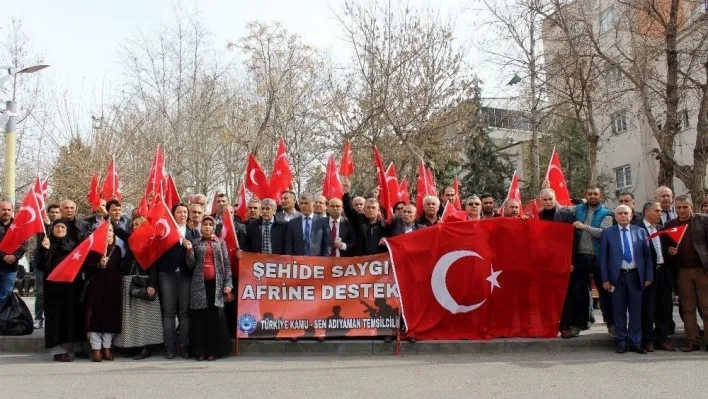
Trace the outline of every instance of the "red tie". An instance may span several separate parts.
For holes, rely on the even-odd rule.
[[[330,237],[333,245],[338,236],[337,227],[337,220],[333,220],[332,223],[332,227],[330,233]],[[333,246],[332,247],[330,256],[335,257],[337,256],[337,249]]]

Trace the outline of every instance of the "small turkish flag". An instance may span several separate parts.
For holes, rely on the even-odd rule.
[[[399,196],[399,191],[400,189],[397,177],[397,174],[395,166],[393,162],[391,162],[385,172],[386,180],[387,185],[391,199],[392,205],[396,205],[394,203],[400,201]]]
[[[398,201],[402,201],[409,205],[410,201],[409,190],[407,179],[405,176],[401,181],[399,187],[398,194],[397,192]]]
[[[271,198],[271,192],[269,183],[266,175],[259,163],[253,154],[249,154],[246,170],[245,183],[245,188],[252,192],[256,196],[260,199]]]
[[[140,201],[139,205],[135,212],[136,217],[137,216],[145,216],[147,215],[149,210],[148,207],[146,198],[143,196]]]
[[[153,198],[153,196],[161,192],[161,189],[166,179],[165,172],[165,161],[164,150],[158,145],[157,145],[151,169],[149,173],[148,181],[146,186],[145,197],[148,198]]]
[[[467,221],[467,215],[465,211],[458,210],[449,202],[447,202],[443,211],[441,218],[444,222],[452,222]]]
[[[424,211],[423,199],[428,195],[436,196],[437,194],[434,182],[433,183],[432,174],[425,166],[423,159],[421,157],[418,169],[418,177],[416,199],[417,217],[420,217]]]
[[[33,194],[36,199],[39,210],[40,209],[43,221],[47,214],[45,201],[47,197],[46,189],[45,191],[44,186],[38,176],[34,181],[33,190]]]
[[[341,182],[339,177],[337,173],[337,166],[333,155],[330,155],[328,161],[324,178],[322,195],[328,199],[335,198],[341,199],[343,195],[343,190]]]
[[[172,176],[170,172],[167,177],[165,184],[164,196],[167,207],[170,209],[175,205],[181,202],[181,200],[177,189]]]
[[[349,141],[346,141],[345,144],[342,156],[341,161],[339,172],[340,176],[349,177],[354,171],[354,167],[353,154],[351,149],[351,145]]]
[[[269,197],[275,199],[278,204],[280,204],[280,193],[283,191],[292,189],[293,185],[293,177],[286,151],[286,146],[282,137],[279,141],[278,148],[274,162],[270,178],[270,193]]]
[[[106,178],[105,178],[102,190],[102,196],[106,201],[115,200],[122,201],[122,196],[120,190],[120,181],[119,181],[115,165],[115,161],[112,159],[109,163]]]
[[[499,213],[503,215],[506,202],[512,199],[518,201],[520,208],[522,205],[521,196],[519,184],[518,176],[516,171],[514,171],[508,193],[506,198],[499,209]]]
[[[108,222],[102,221],[94,232],[87,238],[59,263],[51,272],[47,278],[48,281],[59,282],[73,282],[83,265],[90,251],[96,252],[105,257],[107,248],[108,226]]]
[[[460,188],[460,184],[459,180],[457,176],[455,176],[453,182],[453,187],[455,191],[455,196],[454,205],[455,209],[460,210],[462,209],[461,199]]]
[[[33,189],[29,189],[23,200],[22,204],[5,235],[0,243],[0,252],[7,254],[12,254],[26,241],[31,237],[39,233],[45,233],[44,226],[39,207]]]
[[[233,216],[229,211],[227,207],[224,207],[222,211],[222,232],[223,238],[227,247],[232,273],[236,276],[238,276],[238,258],[236,257],[236,253],[240,248],[236,234],[235,226],[233,220]]]
[[[157,201],[147,214],[146,221],[141,224],[131,235],[128,240],[129,245],[135,258],[143,269],[147,269],[168,250],[178,243],[183,238],[180,234],[176,223],[165,202],[158,195]]]
[[[241,222],[245,223],[247,221],[248,209],[247,210],[248,202],[246,196],[245,189],[243,183],[239,187],[239,192],[238,199],[235,211],[235,214],[240,218]]]
[[[408,330],[406,336],[424,340],[492,339],[502,337],[556,337],[567,289],[572,255],[573,227],[567,224],[532,220],[494,218],[471,223],[445,223],[418,230],[412,233],[386,239],[401,297],[402,314]]]
[[[99,190],[99,179],[98,174],[94,173],[91,179],[90,186],[88,194],[88,199],[89,203],[92,207],[92,210],[95,211],[100,207],[101,194]]]
[[[377,170],[377,176],[379,191],[379,201],[387,222],[390,222],[392,218],[392,208],[393,204],[391,203],[389,190],[386,179],[385,172],[383,166],[383,162],[379,153],[376,147],[373,148],[375,163]]]
[[[561,166],[559,155],[554,147],[552,154],[544,181],[549,185],[547,186],[555,191],[556,201],[559,205],[566,206],[572,205],[569,190]]]
[[[668,228],[660,230],[652,234],[648,238],[650,240],[658,236],[665,235],[669,237],[672,240],[678,245],[679,245],[688,227],[688,224],[672,228]]]

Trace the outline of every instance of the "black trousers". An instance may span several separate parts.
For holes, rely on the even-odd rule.
[[[590,301],[589,290],[590,284],[591,264],[586,256],[579,254],[575,254],[573,261],[573,270],[571,273],[560,325],[561,330],[566,330],[572,327],[584,327],[589,322],[589,313]]]
[[[655,268],[654,277],[654,282],[644,289],[642,305],[642,346],[651,343],[658,345],[665,343],[670,332],[671,326],[673,307],[673,301],[672,296],[673,288],[669,270],[662,265]]]

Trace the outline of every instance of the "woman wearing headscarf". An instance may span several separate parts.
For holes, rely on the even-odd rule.
[[[146,271],[135,259],[131,250],[128,246],[121,266],[122,284],[121,296],[122,300],[122,312],[121,333],[114,338],[114,345],[123,348],[134,348],[138,350],[132,359],[141,360],[151,356],[148,346],[164,343],[163,338],[162,316],[158,294],[156,290],[157,284],[157,266],[152,266]],[[131,282],[134,276],[146,277],[146,293],[151,300],[137,298],[130,295]],[[131,232],[125,231],[114,223],[115,234],[126,244],[130,236],[145,220],[145,216],[134,216],[131,222]]]
[[[212,216],[205,216],[202,221],[201,228],[201,237],[194,240],[192,248],[187,251],[187,266],[194,271],[192,276],[190,305],[192,312],[191,318],[192,348],[197,360],[214,360],[218,357],[228,354],[230,349],[230,339],[223,310],[224,304],[224,295],[230,295],[233,289],[231,269],[226,245],[224,241],[217,238],[214,233],[215,221]]]
[[[101,257],[98,261],[90,259],[85,263],[84,270],[88,283],[86,297],[85,327],[92,351],[92,361],[97,362],[104,360],[110,361],[114,359],[111,349],[114,335],[121,331],[121,303],[120,296],[122,280],[120,273],[122,254],[121,248],[115,242],[114,228],[109,224],[108,229],[106,256]]]
[[[42,242],[43,250],[39,251],[37,265],[44,271],[45,335],[45,345],[52,355],[55,361],[64,362],[70,362],[74,360],[72,354],[83,351],[83,342],[85,338],[83,323],[83,307],[80,303],[80,298],[85,285],[80,272],[72,283],[47,281],[46,279],[51,273],[72,251],[75,246],[75,242],[67,236],[67,223],[60,219],[56,219],[51,226],[47,236]]]
[[[177,351],[177,331],[176,318],[179,322],[179,343],[180,355],[186,359],[190,357],[189,350],[189,331],[190,327],[189,312],[189,300],[190,296],[191,272],[186,263],[186,252],[192,248],[191,239],[195,238],[187,227],[188,210],[187,205],[180,203],[173,206],[172,213],[180,234],[184,239],[165,252],[155,263],[153,267],[157,267],[158,273],[158,285],[162,307],[165,354],[165,359],[173,359]]]

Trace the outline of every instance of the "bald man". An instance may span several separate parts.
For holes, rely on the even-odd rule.
[[[71,239],[74,243],[74,248],[80,244],[84,239],[88,237],[91,231],[91,227],[87,221],[76,219],[76,204],[71,200],[65,200],[60,203],[60,208],[61,218],[67,223],[67,237]]]
[[[10,254],[0,253],[0,304],[4,301],[7,296],[12,292],[16,279],[18,267],[18,261],[24,256],[26,249],[25,242],[14,253]],[[3,240],[13,221],[13,205],[8,201],[0,201],[0,243]]]
[[[328,204],[328,222],[330,229],[332,247],[328,256],[343,257],[352,256],[355,243],[355,233],[354,228],[350,222],[343,215],[343,202],[337,198],[331,198]]]

